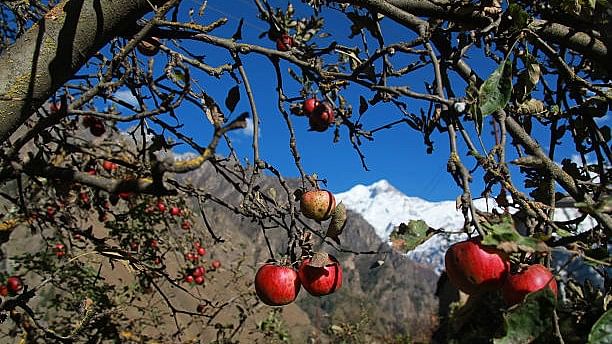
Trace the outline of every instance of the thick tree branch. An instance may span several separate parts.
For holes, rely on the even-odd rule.
[[[373,9],[387,16],[402,25],[414,29],[421,17],[446,20],[460,24],[464,28],[482,29],[490,25],[494,21],[482,11],[482,7],[478,5],[459,6],[448,0],[385,0],[337,0],[336,3],[348,3]],[[535,32],[554,43],[578,52],[599,63],[602,68],[609,69],[610,52],[608,42],[600,40],[595,35],[588,32],[576,30],[562,24],[538,19],[532,23]]]
[[[146,13],[153,10],[150,4],[162,4],[164,0],[65,0],[56,6],[0,56],[0,121],[0,140],[4,141],[37,109],[62,85],[72,77],[84,64],[92,56],[115,36],[131,26]]]

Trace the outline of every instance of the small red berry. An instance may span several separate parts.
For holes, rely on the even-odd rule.
[[[206,254],[206,252],[205,248],[201,247],[200,246],[197,250],[198,255],[202,256]]]
[[[185,282],[189,283],[193,283],[194,279],[195,278],[191,275],[187,275],[186,277],[185,275]]]
[[[166,205],[162,202],[158,202],[157,205],[158,210],[161,212],[165,212],[166,209]]]
[[[220,268],[221,266],[221,262],[218,260],[213,260],[211,263],[212,269],[215,270]]]
[[[195,283],[199,285],[200,285],[204,283],[204,277],[202,276],[198,276],[194,278]]]
[[[191,228],[191,224],[188,220],[184,220],[181,225],[181,228],[185,230],[189,230]]]
[[[203,276],[205,272],[205,270],[199,266],[197,267],[196,267],[192,274],[195,277]]]
[[[178,216],[182,213],[181,212],[180,208],[176,207],[172,207],[170,210],[170,214],[173,216]]]
[[[103,169],[110,172],[111,171],[114,169],[114,165],[117,165],[111,161],[105,160],[102,164]]]
[[[89,195],[85,192],[81,192],[79,196],[81,200],[84,204],[88,204],[89,202]]]
[[[8,291],[15,294],[19,292],[23,287],[22,282],[20,278],[15,276],[9,276],[6,282],[7,284]]]
[[[8,294],[8,289],[6,285],[0,285],[0,296],[7,296]]]
[[[150,242],[150,247],[153,249],[158,249],[158,241],[155,239],[151,239]]]

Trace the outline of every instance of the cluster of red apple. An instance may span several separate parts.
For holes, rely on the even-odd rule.
[[[309,117],[309,121],[310,129],[314,131],[322,132],[326,131],[329,126],[334,123],[335,119],[335,113],[332,104],[326,101],[320,102],[316,97],[312,97],[305,100],[302,105],[302,109],[304,114]]]
[[[327,264],[318,267],[319,263],[313,265],[311,257],[303,259],[297,271],[289,265],[280,265],[273,263],[268,263],[259,268],[255,277],[255,287],[256,293],[260,300],[267,305],[272,306],[281,306],[289,304],[295,300],[302,286],[310,294],[314,296],[322,296],[330,294],[339,289],[342,285],[342,269],[337,259],[331,255],[327,254]]]
[[[445,254],[445,266],[450,282],[460,290],[471,295],[489,291],[501,290],[503,298],[509,307],[523,301],[527,294],[546,288],[550,289],[556,297],[557,293],[557,283],[552,273],[544,266],[540,264],[533,264],[514,274],[510,274],[510,263],[507,256],[502,252],[494,248],[482,245],[479,239],[472,239],[453,244]]]
[[[302,260],[297,271],[287,264],[268,263],[259,268],[255,277],[255,286],[256,292],[261,301],[270,306],[280,306],[288,304],[295,300],[302,285],[312,296],[323,296],[333,293],[342,286],[342,269],[337,259],[328,253],[315,253],[313,257],[307,257]],[[331,217],[336,207],[335,196],[327,190],[315,189],[303,193],[300,200],[300,211],[306,217],[318,221],[323,221]]]
[[[9,295],[13,296],[18,294],[23,288],[23,284],[21,278],[14,276],[10,276],[3,282],[5,283],[0,283],[0,296],[5,297]],[[0,276],[4,278],[4,275]]]

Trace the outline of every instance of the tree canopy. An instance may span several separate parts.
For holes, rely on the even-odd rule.
[[[159,294],[177,323],[172,334],[181,333],[177,313],[213,319],[220,304],[198,297],[210,310],[185,311],[171,303],[163,284],[187,290],[177,264],[198,270],[196,260],[182,255],[201,238],[212,245],[224,241],[206,209],[213,205],[257,224],[264,235],[272,229],[286,236],[284,254],[294,267],[316,247],[359,255],[342,237],[347,214],[337,208],[328,226],[317,228],[300,213],[300,195],[323,186],[325,177],[304,168],[295,123],[307,121],[312,132],[331,132],[330,146],[343,139],[351,144],[364,170],[368,168],[361,146],[394,127],[407,127],[406,135],[421,136],[427,154],[441,154],[433,144],[448,146],[446,169],[457,185],[457,208],[465,217],[462,231],[511,256],[513,271],[537,262],[550,266],[551,249],[561,248],[595,267],[607,282],[604,292],[569,283],[565,297],[556,304],[547,293],[536,294],[523,306],[504,314],[505,331],[490,334],[502,342],[524,330],[530,335],[571,342],[599,336],[609,316],[592,325],[607,310],[612,222],[610,200],[611,155],[609,118],[612,95],[610,80],[610,4],[606,1],[525,1],[399,0],[295,1],[253,0],[260,23],[266,27],[257,40],[246,40],[243,20],[225,36],[228,19],[221,15],[210,16],[209,1],[118,0],[0,1],[0,175],[2,260],[11,261],[3,278],[18,274],[28,287],[3,299],[1,310],[13,318],[16,330],[9,334],[68,341],[92,337],[97,341],[116,339],[121,331],[142,332],[142,325],[121,323],[115,313],[129,299],[147,291]],[[262,118],[282,122],[288,136],[286,160],[292,160],[300,180],[287,179],[260,151],[261,131]],[[254,55],[274,68],[269,81],[278,113],[259,112],[252,81]],[[394,232],[403,250],[411,250],[428,238],[457,228],[433,229],[422,223],[408,223]],[[102,260],[124,264],[139,281],[139,291],[116,290],[117,281],[101,278]],[[207,165],[241,196],[239,201],[228,201],[223,190],[190,179]],[[253,124],[249,161],[238,157],[229,134]],[[381,107],[383,126],[367,127],[362,119]],[[550,315],[550,325],[517,323],[538,313]],[[495,202],[496,210],[478,210],[473,201],[482,196]],[[576,215],[568,221],[555,220],[555,209],[572,208]],[[278,187],[265,190],[260,185],[265,176],[273,176]],[[8,249],[12,242],[43,243],[20,250]],[[64,307],[56,304],[72,288],[77,290]],[[583,328],[562,328],[565,321],[577,318]],[[332,29],[350,22],[348,37]],[[190,154],[177,156],[175,146],[188,147]],[[240,102],[248,103],[249,112],[236,113]],[[202,128],[199,138],[188,133],[188,127]],[[236,286],[236,299],[250,294]],[[228,147],[229,155],[218,154],[219,146]],[[390,28],[399,28],[404,35],[389,34]],[[277,258],[266,236],[270,258]],[[228,91],[221,99],[216,86]],[[179,209],[169,216],[165,206]],[[59,319],[41,321],[42,314]],[[598,317],[580,318],[589,311]],[[221,329],[230,339],[233,330]],[[349,102],[358,93],[359,103]],[[89,325],[99,331],[86,333]],[[44,301],[36,300],[44,289]],[[238,307],[253,307],[247,301]]]

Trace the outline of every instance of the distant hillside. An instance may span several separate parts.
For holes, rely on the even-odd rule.
[[[296,303],[309,315],[313,328],[313,334],[329,327],[331,323],[358,322],[363,317],[362,313],[366,311],[373,329],[377,329],[381,334],[394,333],[410,334],[423,340],[428,337],[435,325],[434,320],[437,308],[437,302],[434,295],[437,276],[431,268],[425,267],[392,250],[377,234],[374,228],[356,212],[349,212],[347,225],[341,237],[342,248],[353,251],[377,251],[383,253],[358,255],[336,252],[330,247],[323,248],[336,256],[342,264],[344,273],[343,287],[337,293],[324,297],[316,298],[309,295],[303,289]],[[245,240],[246,260],[253,266],[266,261],[269,256],[263,235],[256,225],[228,213],[225,209],[216,206],[211,208],[215,228],[221,230],[216,234],[232,238],[233,242]],[[219,195],[227,202],[236,205],[240,203],[241,198],[231,185],[213,171],[210,164],[189,176],[193,184],[210,189],[210,194]],[[267,230],[275,252],[284,252],[286,248],[286,232]],[[282,191],[275,178],[262,176],[260,181],[257,185],[260,190],[268,190],[272,187]],[[380,267],[370,268],[379,260],[385,261]],[[237,259],[231,255],[239,252],[228,252],[226,259]],[[312,222],[312,227],[316,228],[316,224]]]

